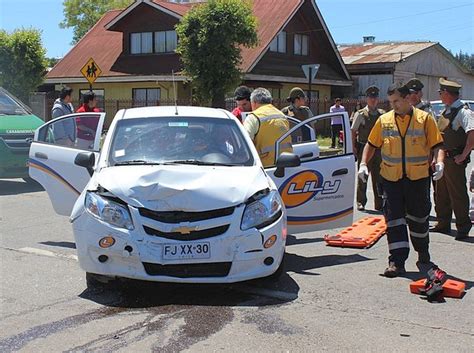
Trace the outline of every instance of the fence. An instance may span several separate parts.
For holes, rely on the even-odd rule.
[[[106,126],[110,124],[117,111],[123,109],[135,107],[156,106],[170,106],[175,104],[174,100],[144,101],[126,99],[124,100],[107,100],[98,102],[98,107],[107,114]],[[46,121],[51,120],[51,111],[55,99],[45,95],[32,95],[30,102],[34,111],[38,112],[38,115]],[[314,115],[328,113],[330,108],[335,103],[331,100],[323,99],[311,99],[309,106]],[[342,104],[350,116],[359,102],[365,107],[365,101],[354,99],[343,99]],[[289,104],[285,99],[276,99],[272,102],[277,108],[281,109]],[[236,107],[236,103],[231,97],[226,100],[226,109],[231,111]],[[176,103],[185,106],[194,105],[190,99],[178,99]],[[379,107],[388,111],[389,107],[388,101],[379,101]],[[81,103],[73,100],[72,104],[77,109]]]

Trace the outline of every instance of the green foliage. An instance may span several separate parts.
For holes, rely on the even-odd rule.
[[[63,0],[63,8],[64,20],[59,24],[61,28],[67,28],[72,27],[74,32],[72,44],[77,43],[87,31],[95,25],[95,24],[102,16],[106,12],[113,9],[118,9],[126,7],[134,1],[132,0]]]
[[[47,68],[52,68],[58,63],[60,59],[58,58],[46,58],[46,64]]]
[[[10,34],[3,30],[0,30],[0,85],[24,101],[28,102],[29,93],[42,83],[46,67],[45,51],[41,41],[41,31],[34,29],[17,29]]]
[[[177,51],[181,56],[184,68],[184,74],[192,80],[192,85],[195,90],[197,99],[201,102],[212,100],[212,106],[222,106],[224,102],[224,94],[241,81],[241,73],[239,67],[241,60],[241,46],[248,47],[255,46],[258,42],[256,30],[258,22],[252,12],[251,2],[247,0],[210,0],[206,3],[195,7],[186,14],[176,28],[179,39]]]
[[[472,73],[474,73],[474,54],[463,53],[462,50],[457,54],[455,54],[455,57],[461,64],[463,66]]]

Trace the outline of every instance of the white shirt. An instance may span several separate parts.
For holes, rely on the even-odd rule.
[[[461,126],[467,134],[470,131],[474,130],[474,112],[469,109],[462,108],[458,113],[452,122],[452,129],[457,131]],[[458,98],[451,106],[446,106],[446,113],[450,112],[451,108],[457,108],[464,105]]]
[[[331,113],[344,112],[346,111],[344,107],[345,106],[340,105],[338,108],[336,105],[332,105],[334,106],[331,106],[329,112]],[[331,125],[342,125],[343,122],[342,117],[343,116],[339,116],[335,117],[332,117],[331,120]]]

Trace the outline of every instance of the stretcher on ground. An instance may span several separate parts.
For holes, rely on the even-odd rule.
[[[327,244],[331,246],[345,247],[366,248],[372,246],[386,231],[386,224],[383,216],[372,217],[365,217],[355,222],[349,227],[334,235],[325,235],[324,239]]]
[[[465,283],[457,280],[448,279],[443,283],[442,288],[443,288],[442,295],[445,297],[457,298],[461,298],[465,291]],[[416,294],[423,294],[422,292],[425,287],[426,279],[419,279],[421,280],[414,281],[410,283],[410,289],[411,293]]]

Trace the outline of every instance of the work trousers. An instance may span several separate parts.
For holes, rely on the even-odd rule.
[[[456,220],[456,227],[458,232],[469,233],[472,226],[469,214],[469,198],[467,190],[467,182],[465,173],[466,165],[464,164],[460,165],[456,164],[452,158],[445,158],[444,162],[445,166],[443,177],[436,182],[435,191],[435,210],[440,227],[450,228],[453,210]]]
[[[335,125],[331,125],[331,132],[332,138],[331,147],[334,148],[338,145],[339,141],[339,134],[342,129],[342,124],[333,124]]]
[[[383,198],[384,203],[383,208],[385,219],[387,226],[387,236],[389,252],[389,261],[394,263],[398,266],[403,266],[408,256],[410,247],[408,239],[407,224],[410,232],[410,238],[414,249],[418,252],[428,252],[429,246],[429,217],[431,206],[429,191],[430,178],[425,178],[413,181],[405,177],[398,181],[394,182],[382,178]]]
[[[367,164],[368,170],[370,175],[372,179],[372,185],[374,196],[374,208],[378,210],[382,209],[383,202],[377,186],[381,182],[380,177],[380,173],[381,155],[380,150],[376,150],[373,157],[371,159]],[[367,202],[367,195],[366,197],[368,179],[365,183],[359,178],[357,178],[357,194],[356,199],[358,204],[365,206]],[[358,167],[359,169],[362,158],[362,155],[365,144],[357,143],[358,147],[357,152],[357,159]]]

